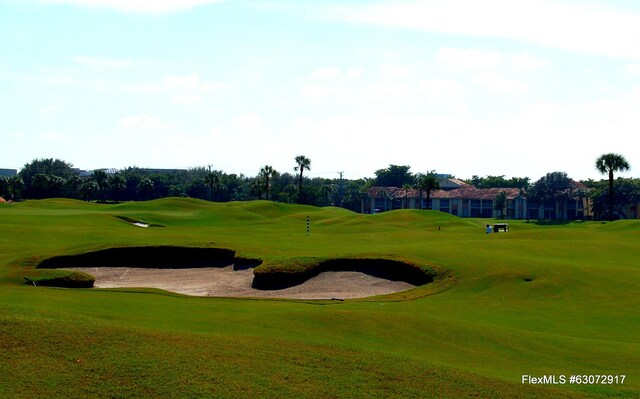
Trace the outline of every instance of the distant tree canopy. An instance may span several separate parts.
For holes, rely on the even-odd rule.
[[[9,189],[9,179],[4,177],[0,177],[0,197],[8,199],[11,195]]]
[[[609,181],[602,181],[595,184],[589,196],[591,200],[592,208],[596,219],[605,220],[610,220],[618,218],[628,218],[632,215],[627,215],[627,208],[637,205],[640,201],[640,179],[630,179],[618,178],[614,181],[613,202],[611,202]]]
[[[154,199],[171,196],[188,197],[222,202],[231,201],[240,201],[265,198],[267,191],[267,183],[266,178],[268,174],[268,195],[270,200],[287,203],[295,203],[300,201],[300,182],[304,182],[303,193],[303,202],[318,206],[340,206],[356,211],[361,211],[361,202],[372,182],[368,179],[350,180],[340,179],[308,178],[301,173],[310,170],[310,160],[305,157],[298,157],[296,175],[289,173],[278,173],[268,165],[255,177],[226,173],[220,170],[209,170],[203,166],[186,170],[151,170],[134,167],[128,167],[115,173],[105,170],[94,170],[90,176],[81,178],[68,162],[53,159],[37,160],[25,165],[18,176],[10,178],[0,178],[0,195],[7,199],[34,199],[52,197],[64,197],[90,201],[111,202]],[[28,182],[28,190],[23,182],[24,177]]]
[[[552,202],[564,196],[568,196],[571,188],[571,180],[565,172],[553,172],[547,174],[531,185],[527,193],[528,197],[535,199],[543,203]]]
[[[530,185],[530,179],[527,177],[522,178],[518,177],[513,177],[507,180],[504,175],[498,176],[493,176],[489,175],[485,177],[480,177],[475,175],[470,179],[464,181],[473,185],[478,188],[516,188],[524,190],[528,189]]]
[[[18,200],[22,198],[22,192],[24,187],[24,183],[22,179],[18,176],[13,176],[11,177],[0,177],[0,196],[7,200]]]
[[[358,212],[362,210],[362,201],[368,197],[368,191],[372,186],[411,187],[420,191],[420,196],[427,201],[420,204],[428,206],[431,193],[438,189],[440,180],[435,171],[412,174],[409,166],[393,165],[375,172],[376,177],[353,180],[338,178],[309,178],[302,173],[310,169],[310,159],[301,156],[296,158],[296,173],[279,173],[266,164],[255,177],[227,173],[202,167],[185,170],[154,170],[129,167],[115,173],[105,170],[95,170],[89,177],[81,177],[71,164],[58,159],[38,159],[26,164],[16,177],[0,177],[0,196],[6,199],[33,199],[53,197],[62,197],[101,202],[111,202],[155,199],[172,196],[196,198],[221,202],[250,200],[267,198],[276,202],[293,203],[302,201],[307,204],[319,206],[339,206]],[[590,190],[573,190],[570,179],[565,172],[553,172],[547,174],[534,183],[530,183],[528,178],[506,178],[502,176],[473,177],[466,181],[480,188],[519,188],[528,199],[543,204],[550,204],[557,199],[572,196],[586,199],[588,208],[593,210],[596,218],[631,217],[627,212],[638,212],[635,208],[640,199],[640,180],[619,178],[614,181],[613,191],[608,180],[593,180],[583,181]],[[503,209],[503,195],[495,197],[497,210]],[[611,211],[611,193],[613,193],[613,211]]]
[[[375,172],[375,186],[396,187],[401,187],[406,184],[414,184],[415,178],[413,174],[409,172],[410,166],[402,166],[390,164],[388,168],[376,170]]]
[[[42,198],[66,196],[68,193],[63,191],[66,181],[73,176],[77,176],[77,172],[72,169],[73,165],[58,159],[48,158],[50,159],[37,159],[24,165],[18,175],[22,180],[24,185],[23,196],[26,198]]]

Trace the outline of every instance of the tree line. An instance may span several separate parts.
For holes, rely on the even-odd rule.
[[[265,165],[256,176],[246,176],[242,174],[228,174],[221,170],[199,167],[183,170],[154,170],[132,167],[116,171],[94,170],[88,177],[81,177],[79,172],[71,163],[58,159],[36,159],[24,165],[17,175],[9,178],[0,176],[0,196],[8,200],[38,199],[59,197],[101,202],[115,202],[149,200],[167,197],[187,197],[219,202],[267,199],[279,202],[307,204],[319,206],[338,206],[359,211],[361,201],[371,183],[369,179],[311,178],[306,175],[311,169],[311,159],[301,155],[295,158],[292,173],[286,172],[280,173],[271,166]]]
[[[170,197],[187,197],[220,202],[264,199],[286,203],[296,203],[320,206],[337,206],[360,212],[362,202],[371,186],[413,188],[425,194],[428,204],[431,193],[440,188],[441,177],[434,170],[423,173],[412,173],[408,165],[393,165],[377,170],[374,178],[355,179],[308,177],[305,173],[311,171],[311,159],[301,155],[294,158],[293,173],[276,171],[270,164],[262,167],[256,176],[246,176],[242,174],[228,174],[223,171],[200,167],[183,170],[152,170],[130,167],[112,173],[105,170],[95,170],[89,177],[80,177],[79,171],[70,163],[57,159],[36,159],[24,165],[17,176],[0,178],[0,197],[15,200],[61,197],[100,202],[139,201]],[[572,187],[570,178],[563,172],[550,172],[533,183],[528,177],[507,179],[504,175],[480,177],[475,175],[470,179],[462,180],[479,188],[518,188],[523,196],[547,204],[569,196],[584,198],[598,219],[627,218],[626,209],[640,202],[640,179],[614,178],[614,172],[629,170],[629,163],[619,154],[605,154],[596,161],[595,168],[608,176],[607,180],[597,181],[593,180],[581,181],[589,188],[583,192]],[[506,196],[499,194],[494,201],[496,209],[504,208]]]

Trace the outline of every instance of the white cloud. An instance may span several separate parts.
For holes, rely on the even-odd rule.
[[[139,84],[125,84],[120,86],[120,90],[126,93],[135,94],[156,94],[161,93],[166,89],[163,85],[155,83],[151,84]]]
[[[61,74],[57,74],[57,72],[51,72],[45,71],[41,76],[35,79],[38,80],[44,84],[62,87],[67,87],[103,91],[108,91],[112,89],[111,82],[105,79],[99,78],[89,78],[89,79]]]
[[[454,66],[459,68],[472,69],[492,69],[498,67],[504,58],[504,54],[497,52],[474,49],[442,48],[436,54],[436,61],[441,64]]]
[[[13,132],[9,133],[9,137],[10,137],[12,141],[18,141],[23,139],[27,137],[26,136],[23,132],[19,131],[11,131]]]
[[[264,122],[263,118],[260,114],[254,113],[247,113],[235,118],[232,123],[237,127],[246,130],[254,131],[259,129],[263,126]]]
[[[528,53],[524,52],[511,56],[509,63],[510,66],[527,72],[536,70],[542,67],[549,65],[550,61],[538,58]]]
[[[178,94],[173,97],[172,100],[175,103],[188,105],[190,104],[194,104],[200,102],[202,98],[199,94],[191,93],[181,93],[183,94]]]
[[[627,64],[624,66],[624,70],[628,73],[632,75],[640,76],[640,64]]]
[[[333,95],[337,93],[337,89],[329,86],[319,85],[304,85],[300,90],[299,95],[306,98],[317,97],[321,97]]]
[[[380,67],[380,72],[386,75],[399,77],[400,76],[405,76],[409,74],[413,71],[414,67],[413,65],[389,64],[385,64]]]
[[[64,140],[64,135],[56,131],[49,131],[44,134],[44,139],[47,141],[55,143],[60,142]]]
[[[139,114],[137,115],[129,116],[121,118],[120,125],[126,128],[133,129],[139,129],[158,130],[163,129],[171,125],[158,119],[152,116],[145,114]]]
[[[58,4],[69,4],[94,8],[105,8],[127,13],[137,13],[160,14],[175,12],[185,10],[199,6],[220,2],[225,0],[40,0],[45,3]]]
[[[457,173],[451,166],[463,159],[470,160],[469,154],[463,153],[467,147],[473,147],[472,153],[478,146],[459,146],[455,143],[463,143],[470,139],[477,143],[478,131],[486,129],[486,124],[479,121],[455,117],[434,116],[425,114],[383,113],[367,116],[339,115],[316,119],[297,119],[292,127],[293,132],[305,131],[307,135],[301,139],[291,135],[292,144],[314,149],[317,154],[331,154],[331,158],[323,157],[315,158],[310,154],[316,166],[316,170],[333,170],[340,168],[350,173],[358,173],[364,176],[371,176],[373,172],[388,163],[405,164],[411,165],[413,171],[424,171],[433,169],[437,166],[439,170]],[[425,156],[425,139],[429,143],[428,148],[439,148],[443,151],[434,151]],[[354,157],[353,148],[359,153],[366,153],[367,157]],[[455,145],[456,156],[452,157],[448,149]],[[392,136],[399,138],[394,140],[388,138]],[[412,142],[416,145],[406,145]]]
[[[132,60],[128,59],[106,58],[102,57],[77,56],[72,58],[74,62],[86,66],[96,68],[122,68],[134,65],[136,63]]]
[[[487,90],[491,91],[518,94],[523,94],[529,92],[529,87],[525,84],[517,80],[493,73],[488,73],[484,74],[477,74],[472,77],[472,81],[477,85]]]
[[[214,136],[192,132],[188,134],[167,134],[162,136],[148,144],[147,156],[152,156],[152,162],[157,165],[167,161],[162,158],[166,157],[167,149],[170,149],[172,160],[180,160],[186,167],[203,166],[211,162],[211,155],[212,148],[217,148],[218,142]]]
[[[191,75],[179,76],[175,75],[169,76],[164,77],[164,84],[167,88],[181,90],[198,90],[211,87],[206,82],[202,82],[200,78],[197,74],[189,74]]]
[[[483,1],[469,0],[455,0],[405,1],[371,5],[367,4],[335,7],[329,11],[331,17],[353,22],[383,25],[449,34],[501,38],[529,43],[573,52],[625,57],[640,58],[640,13],[626,10],[616,9],[605,3],[539,0],[487,0]]]
[[[312,72],[312,76],[323,79],[331,79],[336,78],[342,76],[342,72],[341,69],[334,67],[326,67],[328,68],[323,68],[315,70]]]
[[[363,75],[365,71],[363,68],[354,68],[342,69],[335,67],[327,67],[325,68],[320,68],[312,71],[311,76],[315,78],[322,79],[326,80],[335,79],[345,76],[349,78],[359,77]]]
[[[440,48],[436,54],[436,62],[442,66],[446,67],[451,66],[461,69],[478,70],[495,70],[506,67],[525,72],[532,72],[551,64],[550,60],[543,59],[526,52],[511,54],[502,52],[477,49],[445,48]]]
[[[366,101],[387,101],[399,98],[407,95],[411,92],[411,88],[407,85],[402,83],[379,83],[371,85],[365,92],[366,94],[363,100]]]
[[[633,152],[629,153],[629,145],[634,142],[639,121],[636,110],[640,107],[640,88],[625,95],[593,101],[570,103],[537,103],[515,112],[494,119],[485,115],[474,117],[463,113],[449,116],[436,113],[389,113],[385,112],[369,115],[346,114],[315,118],[297,118],[293,120],[289,142],[294,146],[314,149],[312,156],[316,170],[339,170],[371,176],[374,171],[390,163],[411,165],[413,173],[435,169],[441,172],[451,173],[463,178],[473,175],[507,175],[537,179],[546,173],[558,170],[567,172],[574,179],[599,178],[598,174],[592,166],[596,157],[604,152],[617,152],[625,155],[631,163],[635,162]],[[502,151],[505,144],[527,142],[544,152],[544,162],[540,162],[540,151]],[[616,140],[610,140],[604,147],[590,138],[613,133]],[[425,153],[424,143],[441,150]],[[353,157],[353,148],[359,153],[366,153],[367,157]],[[305,132],[304,137],[298,137],[294,132]],[[391,136],[400,138],[391,141]]]
[[[191,74],[189,75],[173,75],[165,77],[163,83],[164,87],[174,92],[172,98],[172,102],[186,105],[200,102],[204,93],[208,93],[224,86],[222,83],[215,83],[202,80],[198,74]]]
[[[466,89],[464,85],[454,80],[446,79],[434,79],[432,80],[428,80],[421,82],[420,87],[424,90],[429,94],[434,96],[443,97],[455,97],[466,94]]]
[[[47,106],[43,106],[38,109],[40,115],[47,116],[51,116],[57,114],[59,110],[59,107],[55,105],[45,105]]]

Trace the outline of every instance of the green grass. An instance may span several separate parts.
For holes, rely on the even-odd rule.
[[[639,221],[592,222],[545,225],[509,220],[511,232],[485,235],[483,219],[461,219],[434,211],[397,211],[376,215],[359,215],[340,209],[278,204],[264,201],[216,204],[196,200],[168,199],[148,202],[102,205],[66,200],[29,201],[0,207],[0,381],[0,397],[22,398],[67,397],[254,397],[363,398],[518,397],[543,398],[640,397],[640,261],[640,225]],[[156,246],[160,245],[229,248],[240,256],[265,260],[257,271],[286,267],[305,269],[327,259],[350,258],[394,259],[438,272],[435,282],[404,293],[341,302],[207,298],[189,297],[151,289],[66,289],[28,286],[22,277],[52,272],[35,268],[42,259],[121,246]],[[554,374],[627,374],[624,385],[522,385],[520,376]],[[134,220],[166,227],[141,229],[126,221]],[[306,216],[311,217],[311,234],[306,236]]]

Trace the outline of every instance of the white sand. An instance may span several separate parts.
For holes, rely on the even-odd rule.
[[[324,272],[297,286],[279,290],[261,290],[252,288],[253,269],[234,271],[232,266],[221,268],[161,269],[139,268],[72,268],[93,275],[96,279],[94,286],[98,288],[137,287],[157,288],[178,293],[197,296],[287,298],[304,299],[326,299],[337,298],[341,299],[358,298],[394,293],[414,288],[414,285],[400,281],[392,281],[367,275],[359,272]]]

